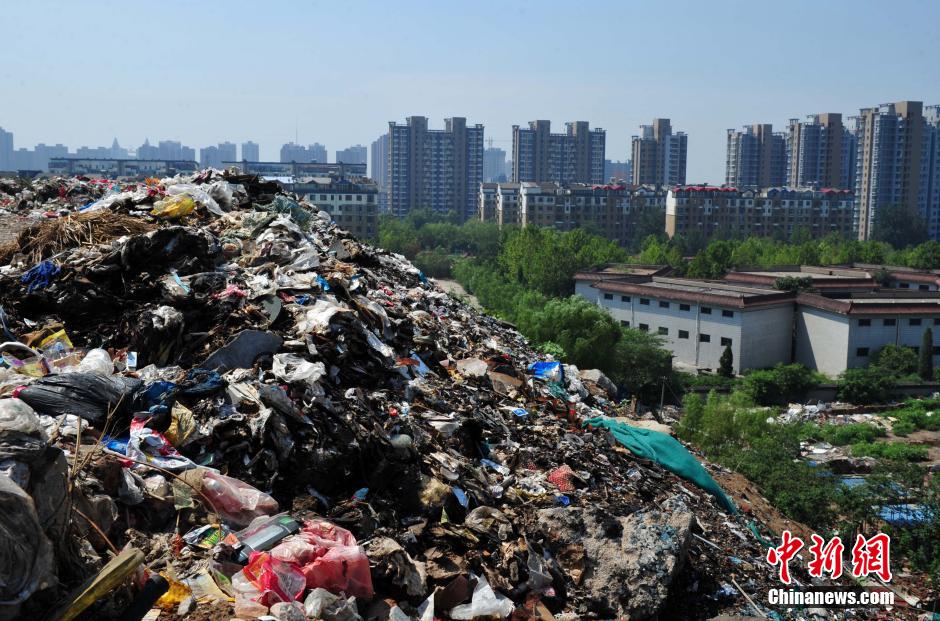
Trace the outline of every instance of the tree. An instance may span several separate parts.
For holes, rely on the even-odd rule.
[[[933,381],[933,345],[932,328],[927,328],[923,334],[922,341],[919,353],[919,361],[918,372],[921,378],[927,381]]]
[[[718,371],[719,375],[729,378],[734,377],[733,360],[733,353],[730,346],[726,346],[720,358],[719,370]]]
[[[917,245],[927,240],[927,228],[925,220],[918,211],[901,204],[883,206],[876,212],[872,234],[873,240],[886,242],[897,249]]]

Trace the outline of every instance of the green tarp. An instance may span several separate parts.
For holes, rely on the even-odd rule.
[[[697,459],[679,442],[669,435],[656,431],[633,427],[606,417],[595,417],[585,421],[584,426],[607,428],[616,440],[636,455],[655,461],[668,470],[689,481],[716,497],[729,512],[736,514],[737,508]]]

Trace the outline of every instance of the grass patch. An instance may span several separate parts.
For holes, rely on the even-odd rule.
[[[897,461],[923,461],[927,459],[928,455],[928,448],[925,446],[908,444],[900,442],[886,442],[880,443],[860,442],[852,445],[852,455],[856,457],[872,457]]]

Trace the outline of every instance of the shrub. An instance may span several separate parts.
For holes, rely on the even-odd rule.
[[[816,438],[834,445],[841,446],[859,443],[869,443],[880,437],[886,437],[886,432],[883,428],[867,423],[851,423],[853,424],[837,425],[832,424],[817,426],[812,426],[808,433],[804,431],[805,435]]]
[[[874,353],[869,367],[876,367],[881,370],[897,375],[908,375],[917,372],[918,368],[918,356],[914,349],[910,347],[888,344]]]
[[[901,442],[887,442],[877,443],[861,442],[852,445],[852,455],[858,457],[866,456],[898,461],[925,461],[928,457],[928,450],[927,446],[908,444]]]
[[[778,363],[774,368],[753,371],[745,375],[741,382],[741,389],[756,403],[764,405],[785,403],[793,399],[802,400],[808,390],[820,382],[821,376],[799,363],[789,364]]]
[[[887,401],[896,380],[895,376],[877,368],[860,368],[856,369],[847,369],[839,378],[837,396],[840,400],[858,404],[879,403]]]

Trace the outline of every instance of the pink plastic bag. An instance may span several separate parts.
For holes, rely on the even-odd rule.
[[[275,603],[282,601],[287,602],[300,600],[305,590],[306,579],[298,566],[292,563],[273,558],[267,552],[253,552],[250,557],[248,565],[242,570],[243,575],[260,593],[257,602],[269,607]]]
[[[301,532],[286,539],[270,551],[272,557],[299,565],[309,588],[323,588],[334,593],[343,593],[360,598],[371,599],[374,594],[368,558],[349,531],[325,521],[315,520],[306,522]]]
[[[264,515],[272,515],[278,512],[278,503],[269,495],[237,479],[208,470],[204,470],[202,482],[202,491],[225,522],[238,527],[243,527],[249,524],[254,518]]]

